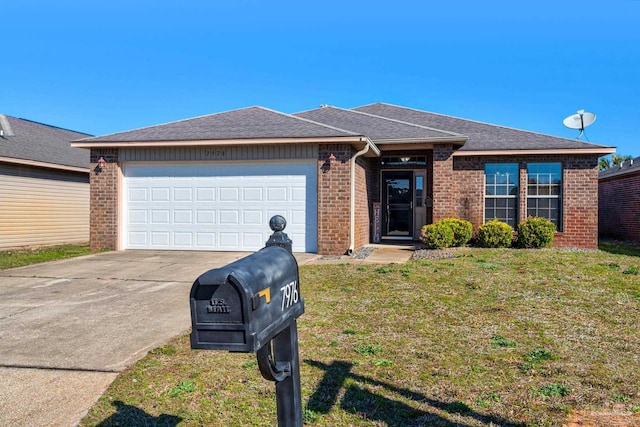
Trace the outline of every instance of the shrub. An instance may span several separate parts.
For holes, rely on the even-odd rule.
[[[449,247],[452,245],[454,237],[453,231],[449,225],[441,222],[439,222],[432,224],[423,226],[421,232],[421,241],[430,249],[439,249]]]
[[[479,227],[477,240],[479,246],[487,248],[510,247],[512,242],[513,231],[512,227],[505,223],[497,220],[492,220],[487,222]]]
[[[452,229],[453,233],[453,241],[452,246],[457,247],[466,245],[471,239],[473,232],[473,226],[471,222],[465,220],[454,218],[447,218],[437,222],[447,224]]]
[[[519,224],[517,229],[518,233],[518,246],[525,248],[540,248],[549,247],[552,243],[556,227],[554,223],[546,219],[538,217],[529,217],[523,222]]]

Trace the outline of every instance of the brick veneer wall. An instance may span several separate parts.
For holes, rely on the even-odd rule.
[[[632,172],[611,177],[600,179],[598,187],[599,193],[599,220],[600,236],[611,237],[619,239],[640,241],[640,171],[636,170]]]
[[[456,212],[455,208],[457,189],[458,177],[454,178],[452,153],[453,153],[453,144],[443,144],[441,145],[435,145],[433,149],[433,160],[432,173],[433,181],[432,186],[433,196],[432,221],[436,222],[444,218],[455,216],[460,217]]]
[[[91,250],[109,249],[116,250],[118,239],[118,219],[119,215],[118,202],[118,182],[119,178],[118,149],[92,149],[90,155],[90,246]],[[101,156],[106,162],[100,171],[95,169]]]
[[[376,172],[377,168],[375,167],[371,158],[360,157],[356,160],[355,189],[356,187],[355,212],[355,237],[354,248],[357,249],[369,243],[370,243],[372,227],[372,203],[376,200],[377,186]]]
[[[351,147],[345,144],[339,145],[320,144],[318,152],[318,253],[326,255],[342,255],[349,249],[350,227],[350,169]],[[336,160],[328,161],[331,155],[335,156]]]
[[[563,206],[562,211],[563,231],[555,234],[554,247],[597,248],[598,219],[597,162],[597,155],[529,156],[474,156],[453,158],[453,168],[450,172],[448,168],[449,160],[443,160],[444,152],[437,153],[434,148],[434,221],[450,216],[466,219],[472,222],[475,228],[480,226],[484,219],[484,164],[489,163],[518,163],[520,171],[519,221],[526,220],[526,204],[527,186],[526,165],[530,162],[561,162],[563,169]],[[436,206],[438,200],[445,200],[444,206]],[[449,173],[453,176],[455,183],[450,185]],[[444,180],[437,173],[445,173]],[[445,194],[435,194],[443,190]]]

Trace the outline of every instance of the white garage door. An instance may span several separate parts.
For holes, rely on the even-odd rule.
[[[125,249],[194,250],[253,251],[261,249],[272,232],[268,224],[270,218],[278,213],[287,219],[286,232],[293,241],[293,250],[301,252],[317,252],[317,202],[316,198],[317,176],[316,161],[296,161],[298,162],[223,163],[219,164],[205,163],[159,164],[124,163],[124,225],[123,236]]]

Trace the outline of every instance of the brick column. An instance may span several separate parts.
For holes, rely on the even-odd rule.
[[[555,235],[553,247],[573,247],[593,249],[597,249],[598,245],[598,179],[597,156],[576,156],[566,158],[563,167],[563,231]]]
[[[320,144],[318,158],[318,253],[325,255],[342,255],[348,250],[350,233],[350,167],[351,147],[347,145],[338,145]],[[329,161],[331,155],[335,156],[335,160]]]
[[[95,251],[105,249],[116,250],[118,245],[118,183],[119,167],[117,163],[118,159],[118,149],[92,149],[90,157],[90,248]],[[98,161],[102,157],[106,162],[98,169]]]
[[[433,151],[433,223],[444,218],[456,216],[455,207],[455,202],[457,194],[456,183],[454,177],[452,152],[454,151],[452,144],[435,144]]]

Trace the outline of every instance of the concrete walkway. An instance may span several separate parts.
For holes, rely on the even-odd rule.
[[[203,272],[229,263],[248,254],[237,252],[182,252],[125,251],[112,252],[0,271],[0,400],[0,426],[71,426],[77,424],[117,375],[151,350],[190,328],[189,293],[193,281]],[[359,263],[401,263],[410,258],[413,248],[400,246],[379,246],[364,261],[346,257],[324,257],[314,254],[296,254],[299,265],[348,262]]]

